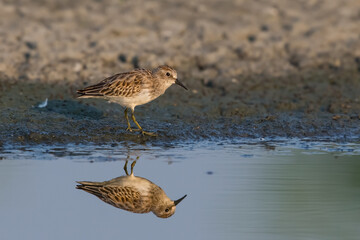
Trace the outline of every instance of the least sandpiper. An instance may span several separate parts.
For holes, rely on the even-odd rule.
[[[76,186],[77,189],[81,189],[96,196],[105,202],[115,207],[135,213],[147,213],[151,211],[158,217],[163,218],[167,218],[173,215],[176,209],[176,205],[182,201],[187,195],[186,195],[179,199],[174,201],[170,200],[163,190],[158,186],[145,178],[134,176],[133,172],[133,168],[136,162],[135,160],[131,165],[131,174],[129,175],[127,171],[127,160],[124,167],[126,176],[121,176],[108,181],[100,182],[78,181],[79,185]]]
[[[125,107],[125,118],[127,122],[127,130],[131,132],[134,131],[139,131],[143,134],[154,136],[154,133],[145,132],[136,120],[134,113],[134,109],[136,106],[145,104],[161,96],[172,84],[176,84],[188,90],[177,78],[177,71],[171,67],[163,65],[152,70],[142,69],[136,69],[132,71],[123,73],[119,73],[107,78],[96,84],[77,91],[77,93],[81,95],[80,98],[103,98],[111,102],[117,103]],[[128,116],[128,109],[131,109],[131,116],[138,129],[131,128]]]

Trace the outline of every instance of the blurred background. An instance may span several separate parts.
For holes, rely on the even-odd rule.
[[[284,75],[307,69],[355,69],[360,67],[360,2],[356,0],[336,1],[312,0],[303,0],[291,1],[287,0],[257,1],[236,0],[232,1],[146,1],[96,0],[92,1],[18,0],[7,1],[3,0],[0,4],[1,26],[1,62],[0,69],[3,76],[48,82],[67,81],[80,85],[84,81],[97,81],[106,75],[121,71],[126,71],[135,67],[154,67],[166,63],[177,68],[185,78],[225,81],[230,82],[234,78],[244,75],[263,74],[278,76]]]
[[[121,108],[89,100],[84,103],[96,107],[93,112],[74,101],[77,89],[97,82],[113,74],[139,67],[152,68],[162,64],[172,65],[178,72],[179,78],[192,90],[187,93],[175,87],[171,88],[162,98],[141,108],[139,121],[147,116],[151,118],[145,122],[152,129],[159,125],[150,119],[163,122],[172,117],[181,118],[185,128],[191,125],[184,137],[188,137],[194,129],[199,131],[196,135],[203,137],[209,135],[208,129],[216,129],[209,134],[216,137],[221,135],[253,137],[272,135],[304,137],[319,136],[337,136],[344,131],[347,136],[355,136],[360,132],[357,126],[360,118],[360,0],[299,0],[295,1],[285,0],[184,1],[96,0],[89,1],[23,0],[0,0],[0,82],[1,100],[0,107],[4,109],[3,120],[13,121],[18,128],[28,128],[24,133],[12,132],[16,137],[23,136],[28,139],[31,133],[39,130],[23,123],[21,119],[28,117],[29,109],[49,98],[50,113],[44,110],[42,114],[46,119],[54,117],[59,113],[77,129],[76,117],[91,121],[88,116],[110,116],[122,125]],[[31,114],[33,121],[47,125],[40,131],[46,131],[50,128],[36,111]],[[228,126],[234,130],[224,133],[224,126],[217,126],[212,123],[232,118]],[[201,117],[202,124],[192,124]],[[13,114],[13,119],[8,119],[8,114]],[[254,130],[254,120],[259,127]],[[2,132],[6,136],[7,125]],[[178,136],[182,133],[176,132],[172,136]],[[202,129],[202,125],[207,123],[206,129]],[[104,111],[98,113],[99,107]],[[158,131],[166,131],[160,127]]]

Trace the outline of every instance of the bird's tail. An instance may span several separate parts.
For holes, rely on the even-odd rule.
[[[100,198],[102,198],[102,194],[100,193],[99,188],[103,186],[103,183],[101,182],[96,182],[82,181],[78,181],[76,182],[80,184],[78,185],[76,185],[76,189],[80,189],[92,194]]]
[[[104,83],[102,82],[99,83],[91,86],[89,86],[83,89],[77,90],[77,93],[81,95],[78,97],[86,97],[97,96],[101,96],[105,95],[101,93],[102,87],[103,89]]]
[[[102,187],[104,184],[104,182],[99,182],[83,181],[75,181],[79,184],[81,185],[77,185],[76,188],[87,187],[91,186],[98,187]]]

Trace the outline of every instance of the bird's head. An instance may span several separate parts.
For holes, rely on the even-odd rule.
[[[156,216],[162,218],[167,218],[171,216],[175,213],[176,207],[176,205],[180,203],[187,195],[186,195],[181,198],[177,200],[173,201],[169,199],[166,200],[168,201],[164,201],[160,204],[159,204],[157,208],[153,211]]]
[[[162,65],[162,66],[157,67],[153,72],[154,75],[159,78],[166,82],[166,85],[171,86],[172,84],[176,84],[182,87],[187,90],[188,90],[177,78],[177,74],[176,70],[171,67],[166,65]]]

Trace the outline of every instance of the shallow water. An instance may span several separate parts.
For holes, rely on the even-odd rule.
[[[6,148],[1,151],[0,172],[0,233],[3,239],[141,239],[251,239],[358,239],[360,232],[360,146],[356,144],[340,144],[299,141],[268,141],[252,143],[221,143],[205,142],[168,148],[139,145],[96,146],[92,145],[44,146],[15,148]],[[136,214],[116,208],[83,191],[75,189],[76,181],[82,180],[93,181],[103,181],[124,175],[123,166],[127,160],[138,160],[134,170],[135,175],[146,178],[163,188],[170,198],[175,199],[188,195],[177,207],[176,213],[168,219],[161,219],[152,214]]]

